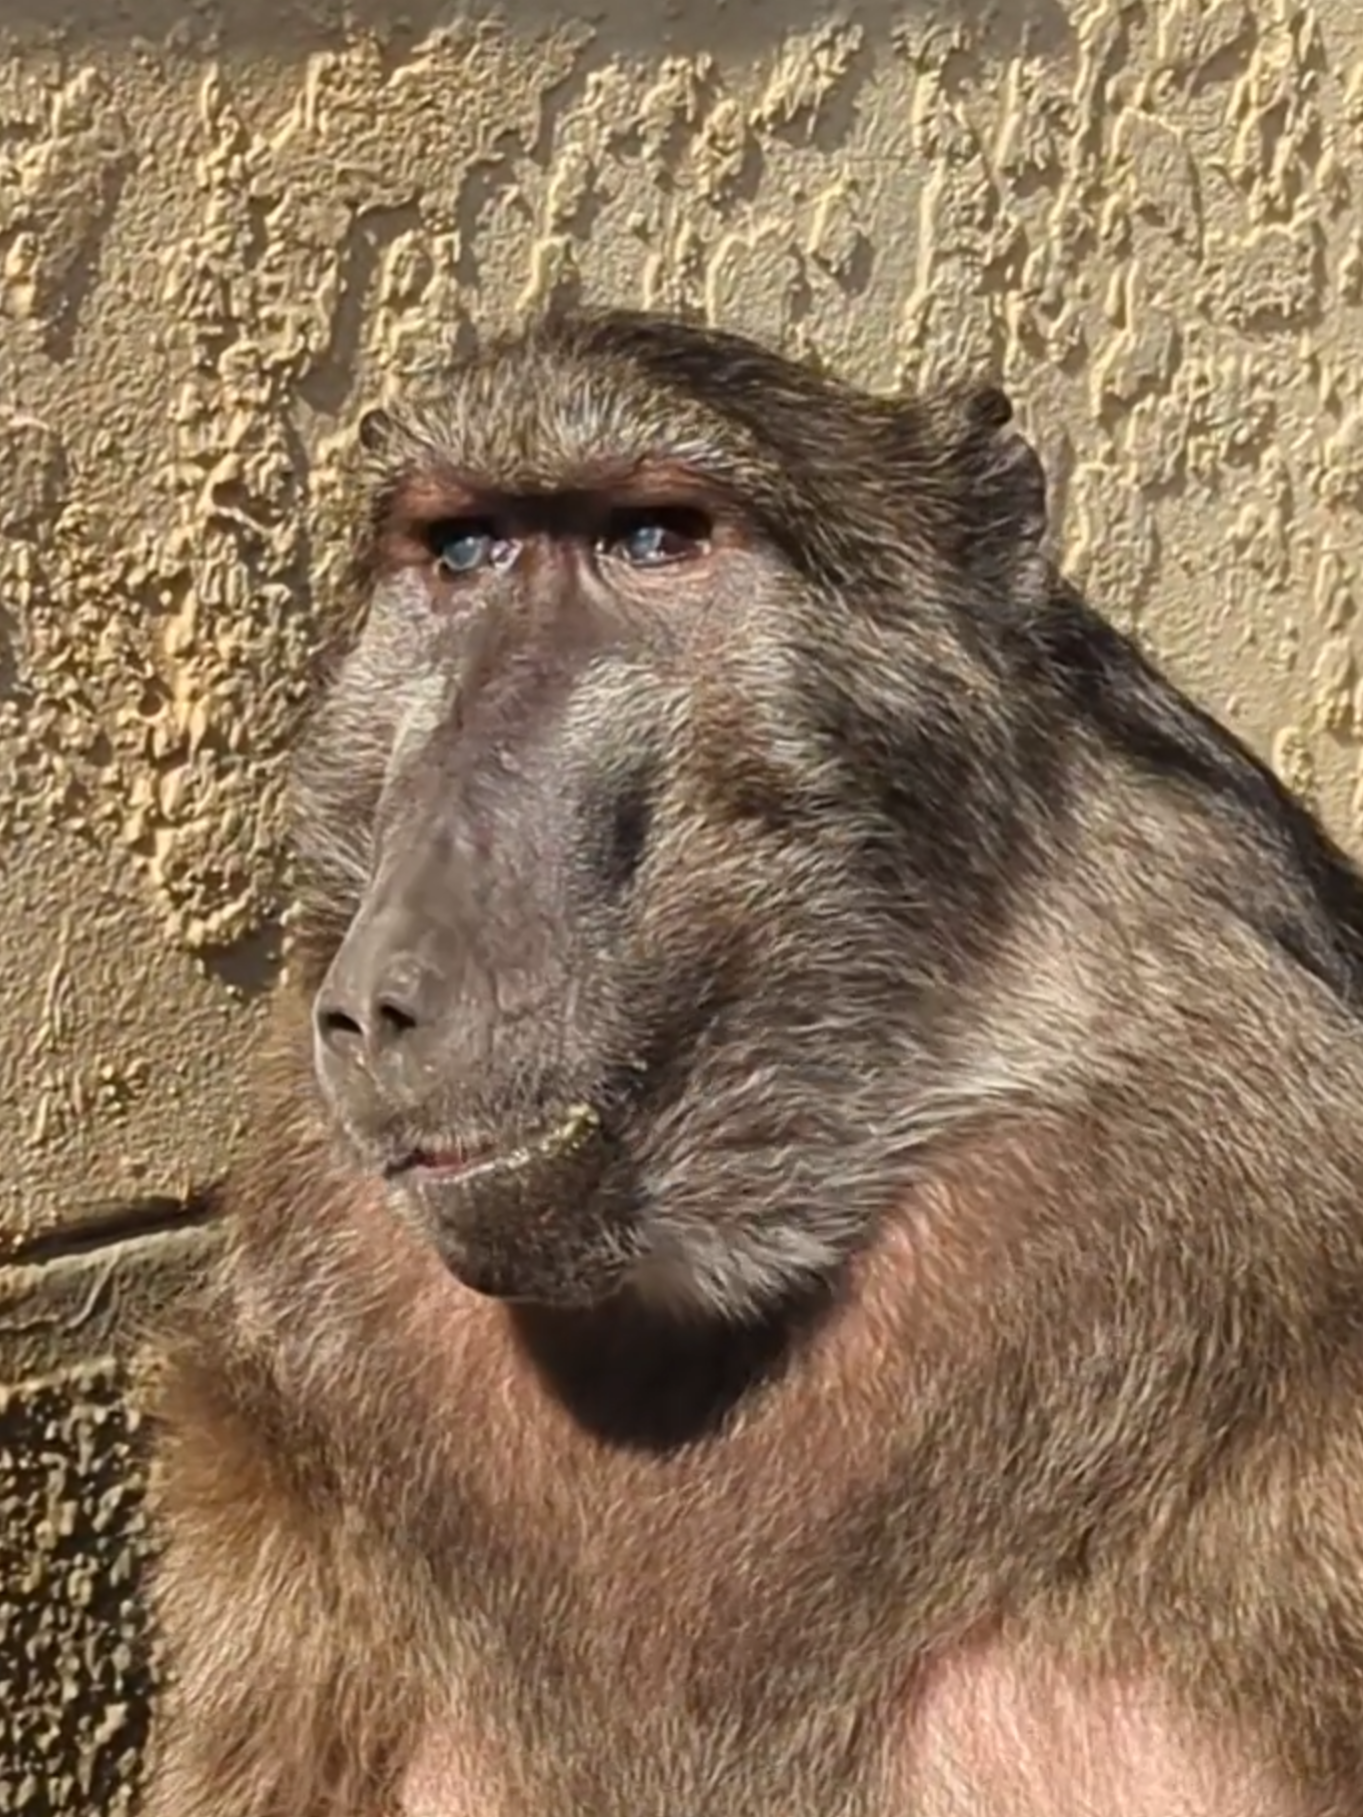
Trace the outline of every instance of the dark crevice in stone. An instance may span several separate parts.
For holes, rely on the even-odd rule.
[[[0,1266],[31,1266],[57,1263],[159,1234],[172,1234],[213,1224],[220,1215],[215,1191],[206,1186],[181,1197],[164,1194],[91,1207],[60,1228],[22,1238],[0,1250]]]

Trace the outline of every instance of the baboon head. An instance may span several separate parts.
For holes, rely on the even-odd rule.
[[[357,563],[368,610],[306,743],[299,780],[297,827],[315,975],[316,1062],[325,1097],[358,1167],[376,1171],[466,1285],[513,1300],[582,1305],[624,1290],[727,1317],[749,1317],[836,1270],[902,1189],[917,1146],[952,1113],[956,982],[988,958],[1036,839],[1034,799],[1047,793],[1035,691],[1021,685],[1023,626],[1047,599],[1042,476],[999,391],[977,387],[894,401],[863,395],[733,337],[666,320],[603,313],[552,318],[488,348],[400,410],[367,417],[362,432],[375,477]]]

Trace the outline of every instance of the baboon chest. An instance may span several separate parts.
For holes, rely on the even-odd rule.
[[[802,1377],[754,1397],[720,1432],[671,1449],[623,1446],[592,1435],[518,1370],[499,1326],[479,1310],[443,1401],[444,1418],[471,1436],[448,1496],[457,1510],[444,1547],[452,1641],[441,1668],[441,1692],[403,1787],[403,1817],[831,1817],[1189,1817],[1312,1817],[1221,1737],[1191,1731],[1155,1685],[1090,1686],[1059,1662],[996,1641],[925,1663],[924,1614],[905,1563],[910,1541],[903,1497],[887,1494],[885,1447],[871,1424],[850,1419],[845,1381],[858,1356],[835,1332]]]
[[[674,1447],[631,1446],[593,1435],[522,1379],[493,1392],[490,1346],[469,1352],[461,1389],[478,1403],[460,1418],[487,1441],[463,1460],[457,1521],[445,1545],[452,1635],[448,1697],[407,1780],[404,1817],[539,1817],[710,1817],[869,1810],[844,1795],[876,1782],[887,1720],[896,1721],[912,1662],[885,1654],[876,1635],[887,1613],[864,1554],[846,1542],[848,1508],[867,1492],[844,1434],[840,1467],[815,1474],[792,1460],[787,1407],[778,1391],[762,1396],[717,1432]],[[794,1442],[832,1459],[839,1451],[829,1415],[814,1414]]]
[[[428,1730],[405,1782],[403,1817],[719,1817],[1087,1817],[1118,1810],[1126,1817],[1318,1817],[1222,1734],[1198,1731],[1153,1683],[1096,1686],[1020,1644],[986,1644],[947,1655],[925,1672],[909,1619],[885,1599],[888,1575],[846,1549],[846,1484],[797,1508],[783,1500],[779,1479],[744,1483],[740,1444],[720,1494],[717,1468],[641,1477],[574,1501],[567,1481],[542,1500],[543,1537],[518,1556],[478,1548],[466,1560],[468,1630],[452,1658],[448,1700]]]
[[[451,1661],[450,1695],[407,1779],[404,1817],[567,1817],[579,1811],[597,1817],[785,1817],[879,1809],[873,1790],[883,1776],[881,1760],[905,1702],[910,1661],[892,1654],[874,1666],[876,1613],[838,1557],[832,1534],[799,1532],[769,1509],[705,1520],[682,1480],[668,1493],[544,1509],[546,1535],[520,1558],[469,1557],[468,1624]]]
[[[529,1732],[505,1720],[514,1698],[481,1697],[462,1686],[429,1730],[404,1782],[401,1817],[669,1817],[1036,1817],[1230,1817],[1328,1817],[1337,1807],[1302,1797],[1222,1734],[1188,1727],[1152,1686],[1093,1688],[1061,1673],[1035,1673],[1020,1657],[1001,1651],[950,1661],[931,1686],[896,1696],[902,1662],[890,1655],[879,1693],[814,1640],[809,1657],[811,1677],[802,1718],[788,1712],[763,1726],[742,1721],[742,1706],[752,1711],[760,1658],[744,1657],[741,1621],[736,1623],[730,1667],[738,1700],[732,1721],[691,1710],[681,1687],[628,1678],[561,1688],[541,1705],[542,1730]],[[864,1684],[861,1696],[846,1696],[853,1677]]]

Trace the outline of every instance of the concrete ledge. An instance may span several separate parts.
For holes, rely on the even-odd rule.
[[[138,1331],[201,1267],[216,1238],[198,1230],[132,1239],[67,1260],[0,1269],[0,1811],[47,1817],[121,1817],[133,1808],[150,1713],[152,1673],[141,1582],[147,1556],[144,1436],[131,1394]]]

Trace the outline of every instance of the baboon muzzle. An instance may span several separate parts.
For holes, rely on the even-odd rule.
[[[604,984],[599,959],[616,906],[648,836],[648,815],[634,775],[604,775],[598,765],[564,778],[575,756],[544,750],[510,776],[479,774],[463,786],[438,774],[384,829],[375,875],[314,1000],[315,1056],[321,1084],[344,1120],[383,1121],[463,1135],[467,1122],[475,1135],[532,1142],[553,1129],[592,1088],[575,1066],[576,1086],[564,1074],[564,1048],[593,1045],[587,1031],[567,1026]]]

